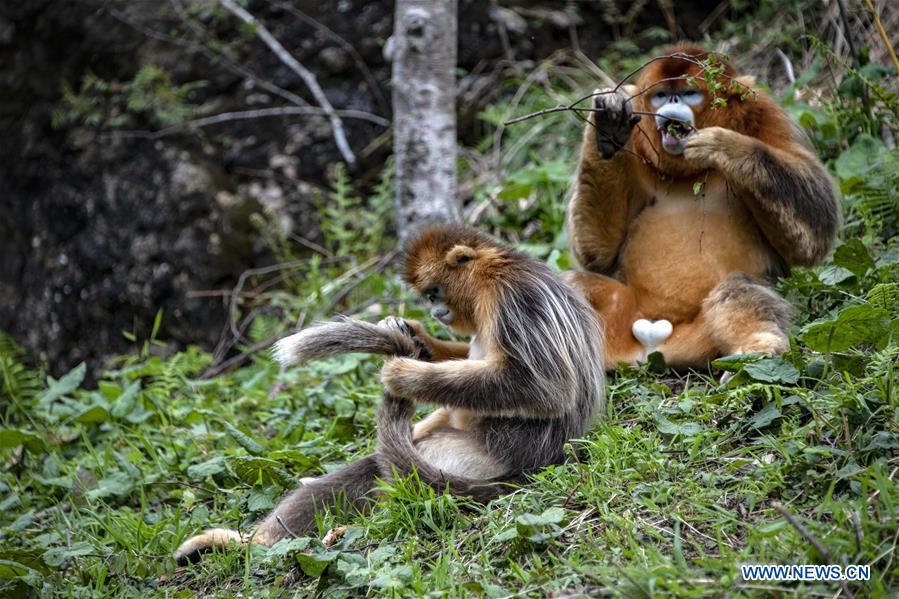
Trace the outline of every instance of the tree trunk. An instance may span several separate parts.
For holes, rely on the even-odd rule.
[[[456,181],[456,154],[455,74],[457,51],[457,0],[397,0],[393,37],[391,46],[394,121],[394,147],[396,172],[397,226],[401,241],[405,241],[426,225],[437,222],[457,222],[461,220]]]

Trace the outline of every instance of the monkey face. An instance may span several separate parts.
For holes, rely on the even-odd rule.
[[[435,285],[428,288],[424,291],[423,296],[428,302],[430,306],[430,315],[443,324],[451,327],[453,324],[453,309],[446,303],[445,292],[442,286]]]
[[[431,316],[461,335],[471,336],[477,333],[478,324],[485,321],[477,315],[486,313],[491,304],[493,278],[489,271],[497,258],[495,249],[489,239],[468,229],[447,225],[437,225],[426,230],[407,247],[405,253],[405,279],[429,304]]]
[[[637,85],[640,91],[634,99],[634,108],[644,113],[640,126],[640,131],[635,131],[632,138],[635,151],[648,160],[661,172],[676,177],[688,176],[703,170],[684,159],[683,155],[688,139],[699,129],[710,126],[738,126],[733,104],[739,104],[739,94],[732,94],[730,88],[714,92],[729,100],[724,107],[711,109],[713,99],[705,80],[701,62],[709,59],[709,52],[698,48],[676,47],[666,52],[665,57],[651,63],[643,70]],[[720,63],[723,68],[723,79],[730,82],[736,72],[726,63]]]

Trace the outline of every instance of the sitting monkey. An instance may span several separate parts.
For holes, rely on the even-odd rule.
[[[352,320],[325,324],[282,339],[275,345],[276,358],[284,365],[347,352],[368,352],[394,356],[382,367],[383,396],[377,419],[379,445],[376,452],[321,477],[312,479],[282,499],[275,509],[246,535],[228,529],[211,529],[185,541],[174,554],[179,562],[195,561],[204,550],[234,542],[251,542],[269,546],[294,534],[307,534],[316,527],[315,512],[341,502],[360,509],[376,487],[376,478],[387,480],[417,472],[420,481],[433,487],[487,501],[508,489],[503,483],[522,481],[525,474],[564,460],[564,443],[585,433],[604,404],[602,355],[594,311],[542,263],[522,253],[503,247],[470,228],[447,225],[430,227],[410,243],[405,252],[405,279],[431,306],[431,314],[459,334],[472,336],[470,345],[437,340],[425,334],[418,324],[392,317],[378,325]],[[412,421],[415,403],[433,404],[440,408],[413,431]]]
[[[573,257],[587,272],[568,273],[568,281],[581,290],[598,312],[605,329],[605,363],[609,366],[640,361],[656,348],[673,367],[701,367],[718,356],[758,352],[778,355],[788,349],[789,304],[772,289],[769,282],[788,273],[790,265],[810,266],[821,262],[830,250],[839,225],[839,206],[833,180],[811,149],[806,135],[775,102],[721,60],[723,89],[709,90],[701,62],[710,59],[708,51],[680,45],[645,66],[636,85],[595,93],[593,110],[585,127],[579,164],[566,219]]]

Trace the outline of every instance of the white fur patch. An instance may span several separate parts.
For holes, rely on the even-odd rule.
[[[274,357],[277,362],[284,366],[290,365],[296,361],[296,350],[299,345],[304,332],[300,332],[281,339],[274,344],[272,351]]]
[[[644,347],[648,351],[652,350],[668,339],[673,331],[673,327],[670,321],[664,319],[653,321],[645,319],[639,319],[632,324],[632,332],[634,336]]]
[[[199,534],[188,539],[181,544],[174,554],[175,559],[179,560],[197,552],[203,551],[215,547],[225,547],[232,544],[241,544],[245,542],[246,538],[236,531],[228,529],[217,528],[213,529],[208,529]]]

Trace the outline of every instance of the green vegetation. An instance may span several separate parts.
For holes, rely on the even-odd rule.
[[[61,128],[83,125],[100,129],[116,129],[134,123],[134,117],[153,126],[164,127],[182,125],[191,117],[203,111],[203,107],[190,103],[193,93],[206,85],[204,81],[196,81],[180,85],[173,83],[169,71],[154,65],[147,65],[140,69],[131,81],[108,81],[90,73],[84,76],[77,91],[67,84],[63,84],[61,107],[54,111],[52,121],[54,127]]]
[[[264,597],[307,595],[475,596],[613,594],[628,596],[836,596],[838,583],[743,583],[738,565],[749,563],[871,564],[871,581],[846,585],[857,596],[887,597],[899,592],[899,282],[899,152],[885,148],[874,125],[897,113],[895,97],[869,94],[876,106],[856,113],[857,90],[842,88],[831,103],[811,105],[788,95],[783,103],[807,128],[838,179],[844,196],[845,231],[831,261],[819,268],[798,270],[779,285],[798,309],[791,351],[781,358],[743,357],[720,360],[715,366],[738,373],[723,387],[711,372],[671,373],[658,366],[616,372],[609,381],[610,408],[591,436],[572,444],[570,463],[543,471],[522,489],[485,507],[423,489],[413,479],[388,488],[368,515],[324,514],[315,537],[293,539],[270,549],[252,547],[214,554],[195,567],[177,570],[170,553],[183,539],[207,525],[245,528],[301,476],[314,475],[372,450],[379,359],[351,355],[281,372],[263,350],[231,372],[204,378],[213,356],[194,348],[170,355],[153,334],[88,387],[83,365],[56,380],[45,376],[4,336],[0,340],[0,594],[49,597],[218,595]],[[361,220],[360,201],[342,172],[321,207],[325,247],[315,254],[266,230],[282,264],[274,279],[251,279],[257,293],[242,296],[233,316],[251,348],[299,323],[330,317],[339,307],[372,320],[394,313],[425,319],[391,272],[378,267],[392,243],[381,236],[391,202],[389,176],[365,202],[376,217]],[[578,142],[580,122],[570,113],[559,113],[505,128],[498,180],[474,185],[474,204],[486,204],[480,223],[563,269],[569,264],[562,229],[562,197]],[[548,64],[539,67],[558,79],[507,82],[517,101],[490,108],[483,116],[486,124],[577,98],[575,90],[591,88],[569,66]],[[493,134],[471,152],[462,172],[469,177],[477,158],[494,156]],[[320,540],[330,527],[347,526],[346,536],[328,548]],[[824,546],[824,556],[803,534]]]

